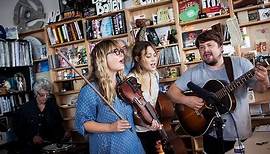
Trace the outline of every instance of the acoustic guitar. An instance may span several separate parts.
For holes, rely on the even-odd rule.
[[[202,88],[210,92],[215,96],[218,101],[215,104],[207,102],[204,99],[205,104],[204,105],[200,110],[196,111],[189,107],[185,105],[181,104],[175,104],[175,111],[178,118],[182,127],[186,132],[192,136],[199,136],[205,134],[207,131],[212,125],[214,120],[217,118],[216,111],[218,111],[220,115],[225,114],[235,109],[236,104],[234,100],[232,99],[233,91],[244,84],[255,75],[255,68],[253,68],[229,84],[227,82],[218,80],[209,80]],[[196,94],[192,92],[188,92],[184,94],[187,95],[191,95],[196,96]],[[265,62],[269,65],[267,61]]]

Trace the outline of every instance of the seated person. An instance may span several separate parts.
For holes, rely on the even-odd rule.
[[[16,118],[15,129],[20,145],[21,153],[29,154],[33,154],[40,153],[41,148],[47,144],[56,143],[60,143],[63,138],[65,133],[64,129],[62,125],[63,120],[57,106],[55,99],[51,94],[52,85],[48,80],[44,79],[40,79],[35,82],[33,87],[34,93],[34,98],[32,99],[21,107],[16,114]]]

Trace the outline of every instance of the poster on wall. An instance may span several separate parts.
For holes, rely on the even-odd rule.
[[[92,0],[92,4],[95,4],[96,8],[97,15],[100,15],[101,14],[110,12],[115,11],[122,9],[122,0]]]

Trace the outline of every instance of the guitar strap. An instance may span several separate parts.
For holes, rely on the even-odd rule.
[[[234,79],[234,76],[233,71],[232,62],[230,57],[223,57],[224,61],[225,69],[229,80],[231,83]]]
[[[223,57],[224,61],[225,68],[229,81],[232,82],[234,81],[234,75],[233,71],[232,62],[230,57]],[[230,111],[234,110],[236,106],[236,100],[232,91],[229,95],[231,96],[232,101],[232,105]]]

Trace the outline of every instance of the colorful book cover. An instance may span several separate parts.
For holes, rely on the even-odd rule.
[[[195,46],[195,41],[197,37],[202,31],[203,30],[194,30],[196,31],[191,31],[182,33],[183,46],[184,48],[193,47]]]
[[[180,20],[183,22],[191,21],[197,19],[198,17],[198,16],[200,9],[200,1],[198,0],[179,0],[178,2],[179,14]]]

